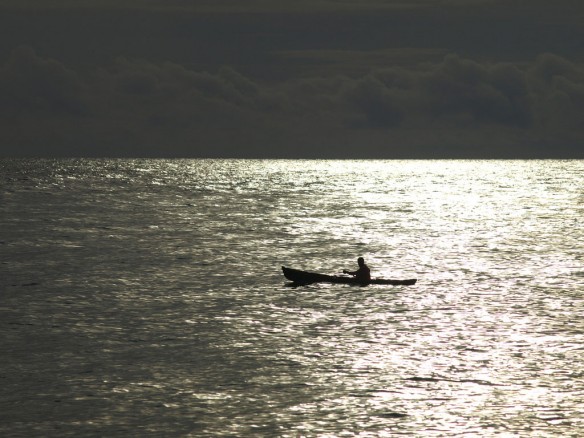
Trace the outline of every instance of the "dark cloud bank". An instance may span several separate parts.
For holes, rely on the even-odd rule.
[[[438,48],[400,50],[315,48],[300,44],[300,50],[270,51],[274,64],[291,68],[284,74],[261,75],[259,60],[247,70],[244,63],[218,62],[204,66],[141,56],[121,56],[90,65],[44,54],[34,44],[16,46],[0,65],[0,143],[3,156],[149,156],[172,157],[340,157],[389,158],[457,157],[508,158],[551,157],[584,158],[584,62],[547,52],[526,59],[501,61],[455,53]],[[291,73],[301,63],[302,69]]]

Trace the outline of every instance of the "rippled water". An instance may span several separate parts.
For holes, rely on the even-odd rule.
[[[4,436],[401,436],[584,436],[584,268],[582,250],[584,239],[584,161],[441,161],[0,160],[0,434]],[[318,285],[290,288],[279,270],[281,265],[329,273],[355,267],[356,257],[365,256],[374,276],[419,279],[415,286],[382,286]]]

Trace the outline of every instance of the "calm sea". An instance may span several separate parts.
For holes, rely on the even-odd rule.
[[[151,436],[365,437],[394,436],[584,436],[584,161],[318,161],[188,160],[18,160],[0,159],[0,435],[4,437]],[[375,277],[419,279],[415,286],[383,286],[317,285],[290,288],[281,272],[281,265],[332,274],[355,267],[358,256],[364,256]]]

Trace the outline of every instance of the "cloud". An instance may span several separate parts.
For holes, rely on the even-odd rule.
[[[23,46],[14,50],[11,56],[0,71],[0,105],[3,109],[5,117],[8,113],[24,113],[28,112],[53,114],[64,113],[74,115],[79,115],[85,113],[87,109],[84,100],[81,81],[76,73],[55,60],[39,58],[30,47]]]
[[[548,141],[565,142],[579,142],[580,150],[584,150],[584,134],[581,127],[584,126],[584,65],[573,63],[556,55],[548,54],[539,55],[536,61],[527,71],[526,75],[530,90],[535,116],[535,125],[540,138]]]
[[[47,146],[66,155],[104,156],[322,156],[421,157],[441,153],[445,156],[524,156],[583,155],[584,135],[584,66],[555,55],[543,54],[528,64],[481,62],[449,54],[437,62],[400,67],[378,68],[357,77],[342,76],[293,79],[276,82],[262,82],[254,80],[231,67],[223,67],[211,72],[195,70],[174,62],[156,62],[121,57],[94,71],[77,71],[54,59],[40,56],[30,48],[22,47],[15,50],[0,70],[1,104],[2,112],[0,142],[16,154],[39,154]]]
[[[464,115],[479,123],[483,122],[487,123],[491,122],[500,124],[524,126],[529,124],[531,119],[526,85],[521,70],[509,64],[482,64],[450,54],[444,59],[443,63],[425,74],[420,75],[418,88],[423,90],[428,105],[425,111],[437,118],[453,115]]]
[[[105,0],[80,2],[76,0],[52,0],[49,4],[44,0],[29,0],[25,2],[17,0],[3,0],[3,7],[13,9],[40,9],[69,10],[73,8],[94,10],[113,9],[166,11],[173,10],[188,12],[236,13],[281,12],[300,13],[308,11],[313,12],[347,11],[351,12],[357,10],[396,10],[424,8],[431,7],[434,2],[427,0],[303,0],[285,1],[259,0],[247,0],[243,3],[239,0],[223,0],[219,2],[214,0],[199,0],[195,1],[173,0]],[[441,6],[489,3],[493,0],[442,0]]]
[[[364,117],[360,124],[358,120],[353,120],[353,127],[390,128],[399,125],[405,116],[403,110],[400,106],[399,100],[395,95],[394,89],[387,86],[373,75],[369,75],[364,78],[357,80],[350,84],[348,90],[345,91],[344,96],[348,104],[354,108],[357,113]]]
[[[259,94],[259,90],[256,84],[231,68],[223,67],[214,75],[204,72],[191,71],[176,63],[166,62],[159,65],[143,60],[131,60],[121,57],[116,60],[114,67],[103,74],[102,80],[113,83],[117,92],[127,95],[158,97],[164,99],[181,99],[185,94],[191,96],[195,94],[201,97],[221,100],[242,106],[246,105],[253,106],[255,100]]]

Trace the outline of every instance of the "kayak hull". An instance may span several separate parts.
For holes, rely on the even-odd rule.
[[[391,279],[386,279],[376,278],[366,283],[362,283],[353,277],[343,276],[336,276],[310,272],[289,268],[282,266],[282,270],[285,277],[289,280],[297,284],[326,283],[349,284],[367,285],[370,284],[393,285],[414,285],[418,279],[407,279],[403,280]]]

